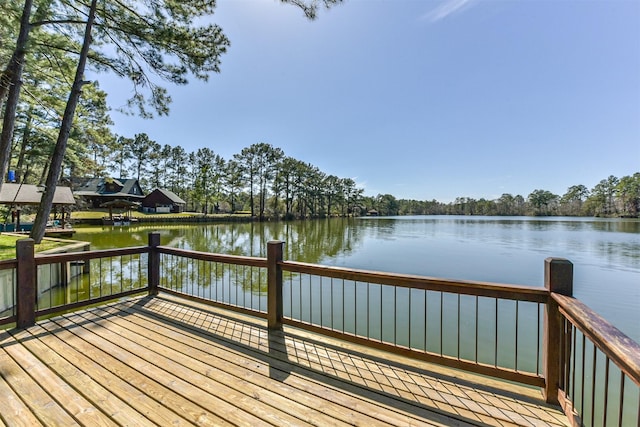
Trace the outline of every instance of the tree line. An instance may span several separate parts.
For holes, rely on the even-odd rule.
[[[612,175],[600,181],[591,189],[581,184],[570,186],[563,195],[557,195],[547,190],[539,189],[534,190],[526,197],[504,193],[499,198],[490,200],[483,198],[459,197],[449,203],[443,203],[435,200],[425,201],[398,199],[388,194],[365,198],[364,204],[370,206],[382,215],[483,215],[522,216],[590,216],[613,217],[638,217],[640,213],[640,172],[618,178]]]
[[[257,217],[299,218],[356,215],[412,215],[435,214],[472,215],[506,215],[621,216],[637,217],[640,212],[640,172],[620,178],[612,176],[602,180],[591,189],[583,185],[571,185],[562,196],[537,188],[525,197],[506,193],[494,200],[459,197],[450,203],[401,199],[389,194],[366,196],[352,178],[341,178],[324,172],[314,165],[286,156],[283,150],[266,143],[253,144],[226,160],[209,148],[202,148],[188,154],[181,146],[160,145],[145,134],[138,134],[131,138],[119,137],[111,148],[94,154],[94,176],[109,174],[138,179],[146,192],[155,187],[169,189],[187,201],[189,210],[208,213],[246,211]]]

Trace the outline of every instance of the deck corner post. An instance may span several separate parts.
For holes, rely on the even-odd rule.
[[[29,238],[16,241],[16,257],[17,261],[16,278],[17,287],[16,298],[16,326],[21,329],[31,326],[35,324],[36,297],[36,277],[37,271],[34,254],[35,250],[35,241]]]
[[[268,290],[267,293],[267,320],[269,329],[281,329],[282,325],[283,309],[283,294],[282,290],[283,284],[282,269],[280,263],[283,259],[283,251],[284,241],[269,241],[267,245]]]
[[[548,302],[545,309],[543,331],[543,371],[545,379],[544,395],[547,403],[559,404],[558,394],[561,386],[561,382],[565,363],[562,359],[563,337],[563,322],[557,303],[550,295],[554,293],[571,296],[573,292],[573,265],[568,259],[550,257],[545,259],[544,286],[550,293]]]
[[[149,232],[148,237],[149,254],[148,257],[148,275],[149,295],[154,296],[158,294],[158,289],[160,281],[160,254],[157,249],[160,244],[160,233],[156,232]]]

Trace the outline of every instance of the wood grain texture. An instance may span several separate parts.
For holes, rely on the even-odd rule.
[[[640,387],[640,345],[622,332],[579,300],[572,297],[553,293],[553,298],[559,306],[561,314],[575,326],[624,372],[634,383]]]

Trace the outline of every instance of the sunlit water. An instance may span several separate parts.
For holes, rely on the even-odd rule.
[[[196,225],[160,225],[128,227],[79,227],[75,239],[91,241],[93,250],[146,244],[149,231],[160,230],[162,244],[188,249],[240,255],[265,256],[267,240],[282,240],[286,242],[284,259],[355,268],[441,277],[539,286],[543,285],[544,259],[551,256],[567,258],[574,263],[574,295],[634,339],[640,342],[640,220],[627,219],[433,216],[432,216],[413,216],[322,220],[297,222],[200,224]]]

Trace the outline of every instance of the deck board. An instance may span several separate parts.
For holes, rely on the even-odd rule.
[[[55,399],[56,403],[64,408],[66,412],[76,420],[79,424],[99,426],[116,426],[116,424],[106,415],[99,410],[72,387],[68,383],[65,379],[58,376],[44,364],[25,346],[15,345],[5,347],[5,351],[20,365],[27,371],[29,375],[43,390],[47,394]]]
[[[282,343],[282,336],[277,333],[269,334],[266,330],[253,328],[253,332],[246,331],[247,325],[216,319],[214,327],[219,334],[235,337],[233,341],[226,343],[215,355],[216,360],[247,358],[253,354],[257,371],[268,379],[273,378],[294,387],[293,392],[285,394],[290,399],[304,392],[311,393],[316,402],[327,402],[334,411],[340,411],[340,418],[349,423],[378,425],[381,421],[384,425],[397,425],[420,424],[433,415],[424,410],[420,417],[415,415],[416,407],[391,399],[384,399],[371,406],[371,401],[362,396],[362,389],[354,388],[355,393],[346,393],[342,389],[350,387],[324,374],[306,369],[295,368],[288,358],[287,349]],[[244,336],[248,342],[254,342],[259,349],[257,351],[245,348],[236,341],[240,336]],[[192,345],[202,348],[207,342],[207,335],[198,334],[201,339]],[[256,330],[264,335],[263,339],[257,340]],[[168,327],[166,323],[159,324],[164,330]],[[269,359],[265,359],[265,351],[269,352]],[[338,387],[328,387],[336,383]],[[181,331],[182,336],[188,332]],[[251,365],[244,369],[252,369]],[[238,328],[245,328],[244,332]],[[384,405],[385,400],[388,404]]]
[[[66,425],[68,426],[79,425],[64,408],[57,403],[54,397],[46,392],[30,375],[29,371],[38,368],[39,366],[26,363],[22,366],[9,355],[8,349],[19,347],[10,337],[5,338],[4,335],[0,344],[0,371],[3,378],[16,395],[22,400],[32,413],[42,424],[49,425]],[[13,420],[5,419],[10,425]],[[8,416],[3,413],[2,417]],[[4,396],[2,401],[4,404]]]
[[[264,320],[247,317],[162,294],[154,298],[135,298],[50,319],[27,329],[0,332],[0,425],[275,425],[364,425],[368,426],[389,425],[459,426],[482,425],[567,426],[568,421],[559,409],[548,406],[528,388],[496,387],[495,382],[287,327],[282,331],[268,331]]]
[[[0,393],[2,405],[2,411],[0,411],[0,421],[2,425],[25,426],[25,427],[42,425],[36,417],[5,380],[4,376],[9,374],[9,370],[5,370],[2,359],[4,357],[0,355],[0,366],[3,366],[0,370]]]
[[[218,369],[238,377],[240,388],[250,392],[254,385],[264,394],[266,388],[281,395],[278,401],[286,407],[288,412],[297,415],[301,419],[310,421],[319,425],[346,423],[351,424],[357,421],[373,425],[379,425],[381,420],[365,412],[361,413],[355,413],[354,409],[361,407],[361,403],[346,396],[341,396],[332,391],[324,394],[320,393],[312,394],[317,383],[295,375],[291,375],[287,372],[288,366],[286,362],[273,362],[269,365],[265,364],[263,359],[256,357],[252,358],[239,350],[233,351],[223,346],[210,345],[205,341],[198,340],[195,336],[190,340],[185,338],[185,332],[172,329],[166,325],[162,325],[161,333],[168,338],[167,345],[177,346],[174,340],[180,338],[190,345],[190,356],[199,360],[206,366],[214,366]],[[139,332],[152,330],[155,325],[143,319],[127,317],[130,322],[126,328]],[[323,403],[328,399],[332,399],[334,406]],[[393,418],[397,421],[403,418],[395,414]],[[272,378],[283,380],[274,382]],[[235,361],[241,361],[240,365]],[[137,329],[135,324],[140,325]]]
[[[141,395],[117,382],[115,378],[103,374],[92,361],[68,346],[58,338],[47,333],[45,329],[36,326],[15,336],[30,350],[35,354],[55,373],[69,383],[70,386],[78,390],[83,390],[87,399],[106,413],[118,424],[144,425],[150,421],[138,411],[150,412],[156,409],[147,405],[139,399]],[[83,369],[96,374],[94,378],[86,374]],[[133,408],[128,402],[137,406],[138,410]],[[33,339],[25,339],[29,336]]]
[[[195,341],[189,343],[180,332],[163,330],[163,334],[153,331],[154,325],[130,316],[126,319],[118,318],[114,320],[110,313],[97,311],[93,312],[98,315],[109,316],[104,319],[117,325],[117,331],[134,339],[144,333],[153,340],[145,340],[143,345],[151,351],[166,355],[174,360],[183,360],[188,356],[184,365],[209,378],[216,378],[236,391],[250,396],[269,406],[272,410],[286,407],[288,413],[299,417],[299,420],[290,420],[297,424],[301,422],[318,425],[337,424],[342,414],[327,408],[331,416],[317,409],[318,401],[312,396],[279,382],[270,381],[266,376],[247,369],[246,362],[239,366],[221,358],[224,349],[217,349],[217,354],[202,350],[204,346]],[[257,363],[252,359],[249,363]],[[256,402],[248,402],[254,406]]]

